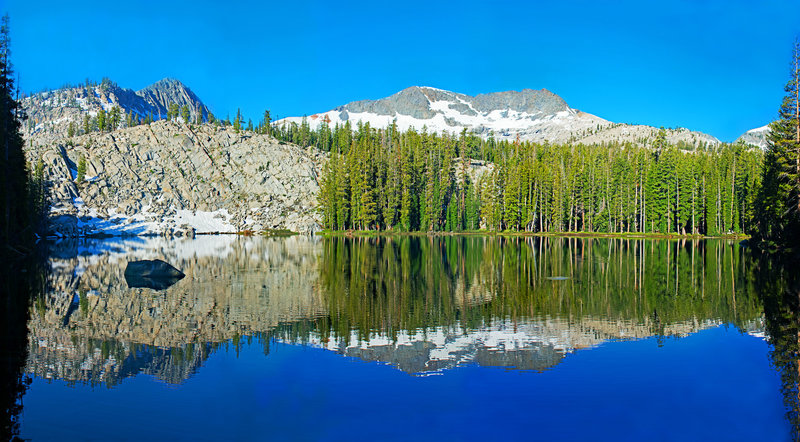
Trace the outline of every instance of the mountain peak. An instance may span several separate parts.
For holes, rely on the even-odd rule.
[[[765,150],[768,146],[768,137],[771,132],[771,128],[769,124],[749,130],[737,138],[735,142],[739,142],[759,147],[760,148]]]
[[[203,114],[203,119],[208,119],[208,109],[191,89],[179,80],[174,78],[166,77],[136,92],[136,94],[153,106],[160,115],[165,115],[168,109],[170,104],[176,104],[180,107],[184,106],[188,106],[193,119],[195,119],[198,111]]]
[[[168,77],[160,80],[138,91],[121,87],[109,79],[96,87],[67,87],[45,93],[36,94],[23,100],[22,105],[30,117],[39,124],[29,126],[28,136],[47,133],[55,136],[67,132],[70,125],[80,125],[86,116],[95,116],[101,109],[108,111],[117,105],[126,113],[131,113],[140,118],[150,116],[154,119],[166,118],[170,105],[174,104],[179,107],[188,106],[191,121],[196,121],[202,113],[202,120],[208,120],[209,110],[196,94],[178,79]]]
[[[396,120],[400,130],[412,128],[419,130],[425,128],[431,131],[457,133],[465,129],[482,135],[513,139],[519,135],[522,139],[541,140],[553,138],[566,140],[574,130],[585,130],[610,123],[595,116],[577,112],[571,109],[561,97],[549,91],[528,89],[482,94],[472,96],[428,86],[411,86],[385,98],[352,102],[320,114],[311,115],[310,124],[315,127],[322,122],[333,124],[358,121],[368,123],[374,127],[386,127]],[[554,137],[550,131],[556,131],[561,134]],[[291,122],[293,117],[285,120]]]
[[[186,85],[179,80],[175,78],[171,77],[165,77],[160,80],[149,85],[136,92],[139,93],[149,90],[169,88],[178,88],[189,89]]]
[[[570,107],[562,97],[547,89],[525,89],[480,94],[473,96],[426,86],[411,86],[382,99],[354,101],[326,112],[310,115],[307,121],[313,130],[323,123],[331,125],[362,122],[376,128],[384,128],[396,123],[399,130],[416,129],[432,132],[456,134],[465,130],[483,137],[510,140],[518,139],[537,142],[547,141],[556,143],[579,142],[594,144],[613,142],[628,142],[641,143],[656,136],[657,129],[649,126],[616,124],[596,116]],[[719,144],[719,140],[707,134],[685,130],[670,130],[667,135],[670,142],[697,146]],[[301,117],[289,117],[277,123],[301,123]]]

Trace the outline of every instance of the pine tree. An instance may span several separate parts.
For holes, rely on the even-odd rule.
[[[80,184],[84,182],[85,177],[86,167],[86,160],[83,154],[80,158],[77,166],[76,183]]]
[[[109,113],[108,122],[108,130],[114,130],[118,128],[121,121],[121,109],[117,106],[113,106]]]
[[[170,103],[167,114],[167,118],[170,122],[171,121],[180,117],[180,109],[177,103]]]
[[[264,114],[263,127],[263,133],[267,135],[271,135],[271,119],[270,110],[265,110]]]
[[[106,121],[107,114],[103,108],[100,108],[97,114],[97,127],[100,132],[102,132],[105,130],[107,122]]]
[[[786,93],[779,111],[779,119],[770,125],[771,131],[768,140],[768,147],[765,155],[761,191],[757,200],[757,238],[762,242],[783,247],[800,247],[800,43],[795,41],[792,53],[790,78],[784,89]]]
[[[242,121],[241,110],[237,108],[237,111],[233,124],[234,131],[238,134],[241,131],[242,127]]]
[[[185,104],[181,107],[180,112],[180,114],[185,124],[189,124],[191,120],[191,116],[189,106]]]

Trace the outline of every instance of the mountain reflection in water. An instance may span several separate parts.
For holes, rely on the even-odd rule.
[[[734,242],[595,239],[455,237],[327,238],[250,238],[238,236],[215,236],[189,240],[142,239],[70,242],[58,243],[52,253],[47,293],[35,303],[29,323],[28,373],[44,378],[112,386],[137,373],[147,373],[174,384],[188,379],[220,345],[237,347],[256,337],[269,354],[271,341],[306,344],[364,360],[383,362],[415,375],[433,374],[464,364],[539,371],[555,367],[570,353],[609,341],[685,335],[721,324],[733,324],[746,332],[763,336],[762,304],[748,290],[747,260]],[[162,291],[128,287],[123,276],[126,262],[133,259],[163,259],[181,269],[188,276]]]

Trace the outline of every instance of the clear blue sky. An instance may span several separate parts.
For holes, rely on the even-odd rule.
[[[125,88],[139,89],[164,77],[177,77],[195,91],[221,118],[240,107],[247,117],[257,120],[266,108],[281,117],[316,113],[356,100],[381,98],[413,85],[427,85],[472,95],[494,91],[547,88],[563,97],[571,106],[613,121],[670,127],[683,126],[731,141],[744,131],[767,123],[775,118],[788,77],[791,44],[800,33],[800,1],[716,0],[650,1],[574,1],[480,2],[465,1],[337,2],[206,2],[108,1],[93,2],[0,0],[0,12],[11,15],[12,58],[25,92],[107,76]]]

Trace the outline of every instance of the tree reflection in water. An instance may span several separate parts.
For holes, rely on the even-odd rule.
[[[6,256],[0,256],[0,267],[5,273],[0,276],[0,403],[2,408],[0,440],[15,440],[19,432],[19,420],[22,410],[22,398],[30,382],[30,377],[24,373],[28,351],[28,330],[27,325],[30,315],[32,303],[41,299],[46,278],[43,257],[36,253],[23,260],[11,259]]]
[[[794,440],[800,440],[800,276],[798,275],[797,260],[790,260],[768,255],[759,257],[754,268],[753,288],[763,303],[765,317],[767,338],[772,347],[770,358],[773,365],[780,373],[784,403],[787,410],[786,417],[791,425]]]
[[[118,385],[124,378],[147,372],[169,382],[182,383],[219,348],[238,347],[256,339],[268,354],[271,340],[323,347],[343,355],[384,362],[414,375],[446,370],[464,363],[539,371],[557,366],[566,354],[610,340],[681,336],[721,324],[731,324],[744,332],[767,335],[772,348],[771,359],[781,375],[789,422],[797,430],[799,418],[800,285],[794,268],[771,257],[753,258],[734,241],[448,236],[401,236],[378,238],[264,238],[216,237],[187,241],[143,240],[131,246],[118,246],[105,255],[87,256],[61,250],[51,257],[48,291],[29,309],[24,297],[4,297],[12,308],[3,311],[4,345],[4,432],[13,432],[24,388],[21,366],[33,375],[76,383]],[[163,257],[187,272],[187,278],[160,292],[128,288],[120,264],[135,255],[141,258]],[[30,293],[32,286],[12,287],[12,278],[3,278],[5,292]]]

